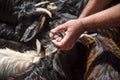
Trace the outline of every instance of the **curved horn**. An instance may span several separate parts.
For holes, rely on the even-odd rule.
[[[36,40],[36,46],[37,50],[37,54],[38,56],[41,50],[41,44],[39,40],[37,38]]]
[[[98,35],[96,34],[92,34],[90,35],[86,34],[82,34],[79,38],[79,40],[77,40],[87,46],[88,45],[89,45],[95,42],[94,36]]]
[[[49,1],[44,1],[42,2],[36,3],[35,6],[37,7],[41,5],[49,3]]]
[[[49,10],[42,8],[36,8],[37,13],[38,12],[42,12],[48,14],[49,17],[52,18],[52,14]]]

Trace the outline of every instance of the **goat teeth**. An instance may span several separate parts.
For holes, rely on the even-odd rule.
[[[36,3],[35,6],[37,7],[41,5],[49,3],[49,1],[44,1],[42,2]]]
[[[48,14],[49,17],[52,18],[52,14],[49,10],[42,8],[36,8],[37,13],[38,12],[42,12]]]

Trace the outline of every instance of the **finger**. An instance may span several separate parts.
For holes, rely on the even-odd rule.
[[[70,33],[66,32],[66,36],[63,36],[65,37],[61,40],[60,49],[61,50],[70,50],[74,45],[74,39],[72,38]]]
[[[70,39],[69,35],[65,35],[61,41],[61,45],[59,46],[65,46],[66,44],[66,47],[68,42],[69,44],[69,37]]]
[[[59,48],[60,46],[61,48],[61,43],[56,40],[52,40],[52,42],[55,43],[53,44]]]
[[[64,36],[64,37],[60,42],[56,40],[52,40],[52,41],[55,45],[61,49],[64,48],[62,49],[66,48],[69,43],[68,40],[69,42],[69,36],[67,35],[68,36]]]
[[[66,30],[65,25],[63,24],[51,30],[52,33],[55,34],[64,30]]]
[[[69,50],[73,48],[73,45],[70,45],[64,48],[63,47],[59,48],[61,50],[65,50],[63,51]]]

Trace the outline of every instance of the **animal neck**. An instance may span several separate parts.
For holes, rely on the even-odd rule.
[[[87,62],[86,66],[87,66],[86,70],[85,77],[89,76],[91,74],[92,76],[92,70],[94,70],[93,73],[96,74],[98,74],[96,73],[98,72],[94,73],[95,69],[99,71],[99,69],[102,69],[102,66],[100,66],[98,65],[105,64],[104,67],[103,65],[104,70],[106,70],[106,73],[108,69],[108,72],[110,68],[111,70],[111,64],[113,67],[113,63],[115,65],[119,65],[118,63],[116,64],[117,60],[118,62],[120,58],[119,54],[120,50],[114,42],[115,41],[113,41],[110,39],[103,37],[99,35],[98,34],[95,38],[95,43],[90,47],[90,51],[88,53]],[[103,70],[102,72],[104,72]]]
[[[26,80],[28,77],[29,75],[29,78],[33,80],[33,79],[40,80],[38,79],[47,80],[64,80],[62,79],[61,78],[58,74],[58,72],[54,69],[53,65],[53,61],[55,54],[53,53],[54,54],[50,54],[50,55],[40,59],[38,63],[34,63],[34,64],[30,66],[28,70],[25,71],[27,72],[23,72],[25,73],[21,75],[16,78],[15,80],[18,79],[19,80],[23,79]]]

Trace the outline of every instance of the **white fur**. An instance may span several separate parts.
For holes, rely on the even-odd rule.
[[[40,55],[39,57],[36,51],[27,51],[23,53],[18,52],[7,48],[5,49],[0,49],[0,76],[5,76],[14,75],[18,73],[20,73],[26,70],[31,64],[39,61],[40,57]]]

